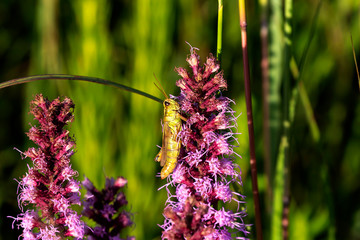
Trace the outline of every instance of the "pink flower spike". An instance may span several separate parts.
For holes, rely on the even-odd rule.
[[[28,171],[19,183],[19,187],[20,191],[18,197],[20,208],[23,212],[23,206],[29,205],[33,206],[34,210],[28,210],[24,213],[20,213],[15,220],[21,222],[19,225],[24,229],[21,236],[25,239],[61,239],[66,231],[69,237],[83,238],[83,230],[78,228],[83,228],[84,224],[80,220],[80,216],[75,213],[71,208],[73,204],[79,204],[80,188],[79,182],[72,178],[78,174],[71,168],[70,159],[75,143],[69,135],[69,131],[63,128],[73,120],[73,113],[74,105],[70,99],[66,98],[62,101],[58,98],[50,102],[40,94],[32,101],[30,111],[39,123],[38,127],[32,126],[27,134],[30,140],[37,144],[39,148],[30,148],[23,154],[30,158],[33,163],[33,167],[28,167]],[[71,216],[72,224],[67,217]],[[74,232],[75,226],[78,230]]]
[[[218,210],[214,208],[220,202],[227,203],[233,200],[239,205],[243,203],[244,196],[230,191],[230,184],[241,184],[241,176],[237,165],[233,162],[236,156],[233,150],[233,142],[237,143],[233,129],[236,125],[236,119],[230,105],[235,102],[223,96],[221,91],[226,90],[227,84],[219,64],[211,53],[203,67],[200,63],[200,58],[196,52],[196,48],[191,47],[190,54],[187,59],[191,69],[192,73],[187,72],[184,68],[175,68],[181,78],[175,83],[180,89],[180,94],[177,98],[179,102],[182,114],[187,120],[183,125],[182,129],[178,136],[182,144],[182,149],[178,164],[173,173],[168,179],[169,183],[165,184],[168,194],[167,204],[163,214],[165,218],[162,228],[163,230],[162,239],[233,239],[232,233],[236,232],[246,236],[248,232],[243,219],[246,215],[245,211],[233,213],[229,210]],[[175,196],[169,189],[169,185],[175,185],[176,189]]]

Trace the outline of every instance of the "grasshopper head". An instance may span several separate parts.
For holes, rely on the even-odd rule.
[[[170,111],[178,111],[180,110],[180,106],[179,105],[175,100],[168,98],[164,100],[163,105],[165,110]]]

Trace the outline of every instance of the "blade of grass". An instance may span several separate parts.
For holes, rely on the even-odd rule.
[[[316,7],[315,13],[311,22],[312,22],[310,30],[308,39],[301,57],[299,64],[299,69],[302,69],[305,63],[307,55],[308,52],[312,41],[314,36],[317,25],[317,22],[319,14],[322,4],[323,0],[319,0],[319,1]],[[301,71],[300,72],[299,80],[301,77]]]
[[[318,143],[320,139],[320,133],[319,128],[314,116],[314,112],[311,106],[309,98],[305,87],[301,78],[305,63],[308,52],[317,26],[317,21],[322,4],[322,0],[320,0],[317,5],[310,29],[309,36],[302,55],[300,61],[299,66],[296,62],[294,55],[290,61],[290,70],[295,81],[295,86],[293,90],[292,98],[291,102],[293,103],[289,106],[290,116],[290,121],[292,122],[294,118],[297,99],[298,94],[300,94],[300,98],[304,107],[308,123],[310,127],[311,132],[314,142]]]
[[[289,172],[289,146],[290,128],[294,118],[296,101],[296,97],[299,91],[306,113],[312,134],[313,137],[316,142],[319,140],[319,132],[306,91],[302,83],[298,80],[301,75],[301,71],[294,67],[294,58],[290,58],[289,46],[291,46],[291,40],[289,36],[291,33],[291,26],[288,22],[291,20],[292,8],[292,0],[287,0],[285,3],[285,23],[284,27],[285,37],[285,60],[284,62],[288,64],[284,71],[284,105],[283,115],[284,121],[283,126],[284,132],[280,143],[278,159],[276,171],[276,180],[274,188],[274,208],[272,224],[272,239],[288,239],[289,210],[290,198],[289,186],[290,178],[288,174]],[[316,22],[320,7],[321,1],[320,1],[317,7],[309,37],[306,47],[301,59],[301,64],[302,66],[305,62],[308,50],[315,31]],[[296,85],[292,92],[292,96],[290,99],[290,85],[288,72],[289,66],[292,71],[294,77],[296,81]],[[280,201],[282,195],[282,205],[276,201]],[[279,230],[282,226],[282,235]],[[284,163],[284,167],[280,165]]]
[[[356,55],[353,42],[352,36],[350,33],[350,37],[352,46],[354,61],[356,69],[358,81],[359,89],[360,92],[360,79],[358,67],[356,57]]]
[[[37,75],[26,77],[14,79],[0,83],[0,89],[21,84],[28,83],[36,81],[45,80],[56,80],[83,81],[96,83],[100,84],[114,87],[123,90],[143,96],[150,99],[158,102],[161,103],[164,101],[160,99],[143,91],[114,82],[100,78],[84,76],[71,75],[61,74],[44,74],[42,75]]]
[[[292,45],[292,22],[293,0],[285,0],[284,16],[285,18],[284,24],[285,42],[285,62],[288,66],[284,68],[284,84],[283,91],[284,89],[283,120],[283,135],[288,143],[283,146],[284,156],[284,170],[283,174],[284,184],[284,192],[282,198],[282,229],[282,236],[284,240],[287,240],[289,237],[289,233],[288,229],[289,225],[290,199],[290,168],[289,170],[290,162],[290,133],[291,125],[289,113],[289,109],[291,92],[290,76],[289,65],[291,53]]]
[[[291,40],[292,30],[291,22],[292,18],[292,0],[286,0],[284,3],[284,23],[283,27],[284,37],[284,63],[286,64],[282,71],[283,86],[282,109],[282,134],[279,148],[275,175],[273,208],[271,234],[271,239],[288,239],[289,212],[290,198],[289,179],[290,181],[289,168],[289,162],[290,132],[291,124],[289,118],[290,92],[291,91],[288,62],[290,62],[292,39]]]
[[[222,49],[222,37],[223,19],[223,0],[218,0],[218,17],[217,34],[217,50],[216,57],[218,61],[221,61]]]
[[[269,112],[270,118],[269,122],[270,128],[270,152],[271,162],[276,165],[275,170],[273,188],[273,196],[271,222],[271,239],[275,240],[281,238],[282,201],[284,190],[284,175],[283,177],[284,170],[285,152],[287,145],[287,138],[283,135],[280,140],[281,120],[281,94],[280,89],[283,79],[283,75],[284,71],[283,67],[284,61],[284,43],[283,6],[281,0],[269,0],[270,16],[269,28],[270,40],[269,52],[271,53],[269,59],[269,78],[270,82],[269,87]],[[284,121],[283,123],[283,127],[287,127]]]
[[[298,67],[294,58],[292,56],[290,63],[290,67],[292,74],[293,77],[297,83],[297,88],[296,85],[294,91],[296,91],[295,96],[292,98],[295,100],[297,96],[297,91],[300,96],[300,99],[303,105],[305,112],[306,118],[310,128],[310,132],[314,141],[314,142],[318,143],[320,138],[320,131],[314,115],[314,112],[309,99],[307,92],[303,83],[303,81],[299,80],[299,71]],[[293,120],[295,113],[295,106],[291,107],[292,111],[291,117],[291,121]]]
[[[292,123],[294,118],[297,99],[298,94],[300,94],[300,98],[305,109],[306,115],[313,139],[317,144],[320,139],[320,131],[314,116],[314,112],[311,106],[309,98],[305,87],[301,78],[305,63],[308,52],[315,32],[320,11],[322,3],[322,0],[320,0],[317,5],[314,16],[311,22],[312,22],[310,30],[308,39],[301,57],[299,65],[298,66],[294,57],[291,58],[290,63],[290,70],[295,81],[295,86],[293,90],[292,101],[291,99],[292,104],[289,107],[290,115],[290,119]]]
[[[256,161],[255,146],[254,131],[252,111],[251,91],[250,80],[250,73],[248,56],[247,41],[247,33],[246,26],[247,28],[246,15],[245,0],[239,0],[239,13],[241,33],[242,45],[243,60],[244,68],[244,75],[245,93],[247,113],[248,125],[249,138],[250,154],[250,163],[252,183],[252,187],[254,202],[255,210],[256,234],[257,240],[262,240],[263,238],[262,232],[261,217],[260,205],[258,185],[257,178],[257,170]]]
[[[293,56],[291,59],[290,64],[290,69],[293,77],[296,83],[295,87],[293,89],[289,107],[290,119],[290,123],[292,123],[294,119],[297,100],[297,95],[300,94],[300,98],[305,110],[307,118],[308,123],[310,127],[312,137],[314,141],[320,150],[321,151],[320,155],[323,156],[321,170],[320,175],[325,191],[325,197],[329,213],[329,223],[327,239],[331,240],[335,239],[336,230],[335,225],[335,214],[333,197],[331,193],[329,168],[326,159],[330,159],[325,155],[328,155],[328,151],[324,149],[324,144],[321,140],[321,137],[318,125],[315,119],[313,110],[311,106],[307,92],[301,77],[304,70],[305,61],[316,29],[317,22],[322,4],[322,0],[320,0],[317,5],[314,17],[313,18],[308,40],[302,55],[299,66],[299,68]]]
[[[279,148],[281,125],[281,96],[280,89],[282,82],[283,67],[284,47],[283,20],[283,8],[281,0],[269,0],[269,8],[271,9],[269,19],[269,32],[270,40],[269,52],[271,53],[269,56],[269,78],[270,82],[269,87],[269,112],[270,118],[269,122],[270,130],[270,141],[271,161],[275,164],[276,157],[278,152]]]
[[[270,154],[270,143],[269,114],[269,65],[268,42],[268,12],[269,6],[268,0],[258,0],[261,8],[261,28],[260,32],[261,44],[261,62],[262,84],[262,92],[263,114],[263,130],[264,152],[264,160],[265,180],[266,196],[265,205],[267,213],[270,215],[272,202],[272,173],[271,166],[272,166]]]

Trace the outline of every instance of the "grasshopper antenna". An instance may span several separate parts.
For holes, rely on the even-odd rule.
[[[159,86],[154,82],[153,82],[156,87],[160,90],[167,100],[169,98],[165,92],[161,84],[157,78],[155,74],[156,73],[153,74],[156,80],[159,85]]]

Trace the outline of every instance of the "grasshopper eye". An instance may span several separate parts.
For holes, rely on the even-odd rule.
[[[169,106],[171,104],[169,102],[165,101],[165,106]]]

